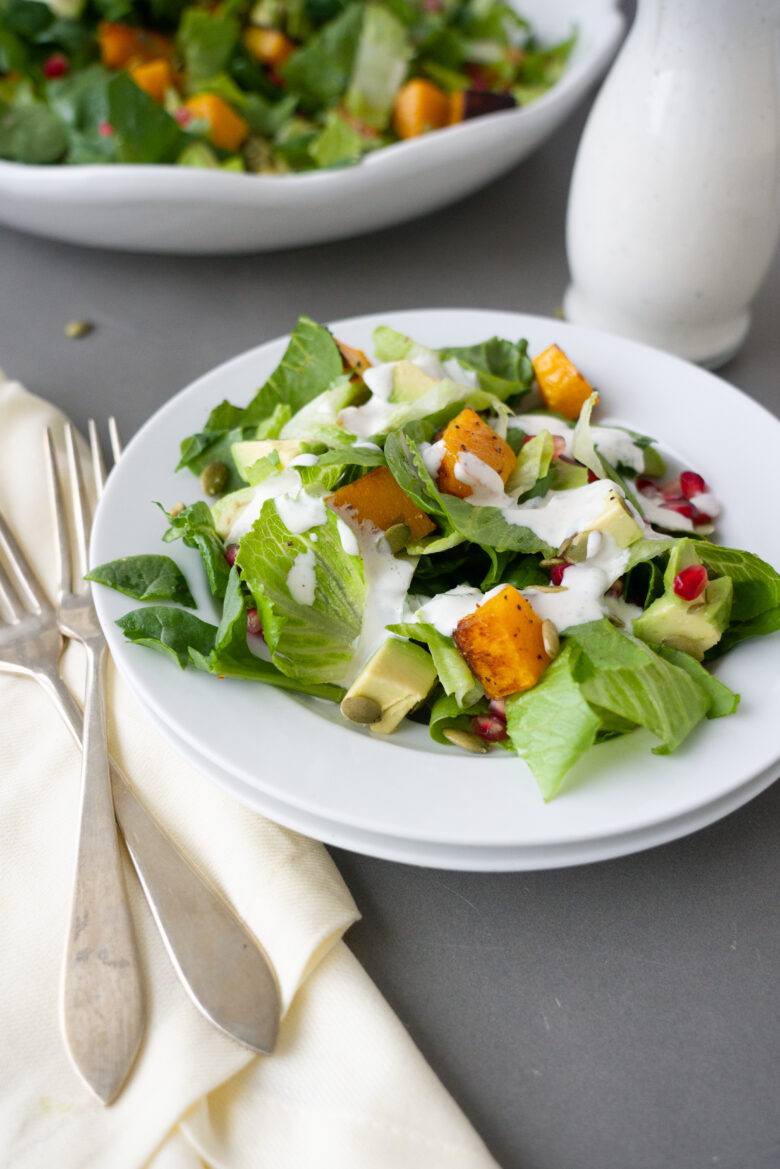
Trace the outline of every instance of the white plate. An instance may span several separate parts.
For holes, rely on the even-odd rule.
[[[110,590],[96,590],[98,608],[116,664],[143,703],[200,758],[283,805],[362,831],[433,844],[483,848],[535,849],[609,840],[650,830],[722,800],[771,767],[780,757],[778,643],[771,637],[743,645],[718,665],[718,676],[743,695],[738,715],[701,725],[673,756],[653,756],[651,736],[641,731],[595,748],[576,766],[560,796],[545,806],[522,761],[502,753],[479,759],[432,744],[425,727],[409,725],[385,742],[343,724],[335,705],[290,696],[250,683],[223,681],[192,671],[178,672],[165,658],[125,642],[113,621],[133,604]],[[760,498],[748,467],[772,467],[780,439],[780,423],[751,400],[711,374],[672,357],[627,340],[538,317],[463,309],[380,314],[334,324],[335,333],[351,344],[369,349],[373,327],[385,321],[437,348],[454,341],[465,345],[492,335],[529,338],[532,353],[557,340],[602,393],[605,421],[622,421],[661,440],[685,464],[701,472],[727,504],[720,532],[722,542],[753,551],[780,565],[777,488],[762,485]],[[281,339],[240,356],[200,379],[161,409],[135,437],[109,481],[94,526],[92,556],[95,564],[129,554],[159,550],[165,520],[151,502],[196,498],[197,482],[186,473],[173,474],[179,440],[200,428],[209,410],[225,397],[245,403],[281,358],[287,341]],[[193,584],[204,618],[216,620],[216,613],[203,584],[196,554],[169,544]]]
[[[519,6],[545,40],[564,39],[576,25],[580,36],[562,79],[546,94],[528,108],[491,115],[377,151],[357,166],[338,170],[275,177],[237,174],[181,167],[136,165],[29,166],[0,160],[0,223],[53,238],[93,246],[152,252],[203,254],[271,250],[342,238],[402,222],[464,197],[515,165],[553,132],[582,99],[612,57],[624,25],[613,0],[521,0]]]
[[[156,712],[146,708],[149,716],[188,763],[242,803],[273,820],[321,842],[383,859],[441,869],[495,872],[545,870],[594,862],[630,854],[674,840],[712,824],[749,801],[772,784],[777,777],[776,764],[734,791],[683,816],[631,833],[571,843],[522,847],[485,847],[434,843],[364,831],[349,825],[332,821],[279,801],[262,790],[244,783],[217,765],[199,756],[189,744],[175,736],[160,720]]]

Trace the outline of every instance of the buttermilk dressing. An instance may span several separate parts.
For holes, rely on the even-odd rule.
[[[298,553],[286,577],[287,586],[291,595],[296,602],[303,605],[313,605],[315,598],[316,590],[315,555],[313,550],[308,549]]]

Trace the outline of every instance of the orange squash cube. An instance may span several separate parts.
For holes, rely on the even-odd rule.
[[[412,540],[419,540],[435,529],[435,524],[400,487],[386,466],[381,466],[370,471],[352,483],[340,488],[327,499],[329,506],[337,511],[342,511],[359,522],[369,522],[384,531],[398,524],[404,524],[410,528]]]
[[[593,392],[592,387],[558,346],[552,345],[535,357],[532,363],[543,402],[547,408],[572,420],[577,420],[583,405]]]
[[[129,70],[131,77],[136,84],[158,103],[162,104],[167,90],[173,87],[174,83],[173,72],[170,62],[163,58],[157,58],[137,65]]]
[[[464,498],[472,494],[474,488],[456,478],[455,467],[462,452],[470,452],[498,473],[505,484],[518,460],[512,449],[490,426],[488,426],[473,409],[467,407],[448,423],[441,436],[445,450],[437,475],[437,484],[440,491]]]
[[[280,68],[296,50],[297,45],[281,31],[274,29],[259,27],[255,27],[246,30],[243,36],[243,42],[248,52],[257,60],[276,69]]]
[[[489,698],[498,698],[529,689],[536,684],[551,660],[545,649],[542,631],[543,622],[519,591],[507,584],[496,594],[459,622],[453,634],[455,644]]]
[[[214,145],[229,152],[237,151],[249,133],[249,124],[238,115],[226,101],[217,95],[204,92],[193,96],[185,102],[185,106],[194,116],[207,122],[209,126],[209,138]]]
[[[133,26],[113,22],[103,21],[98,26],[98,40],[102,64],[109,69],[121,69],[133,64],[138,64],[158,58],[170,59],[172,55],[171,41],[160,34]]]
[[[393,125],[398,136],[404,140],[448,125],[451,117],[451,104],[449,95],[431,82],[417,77],[405,84],[399,91],[395,98],[393,110]]]
[[[363,351],[351,347],[334,338],[336,344],[342,356],[343,368],[345,373],[351,371],[356,374],[360,375],[367,369],[371,367],[371,363]]]

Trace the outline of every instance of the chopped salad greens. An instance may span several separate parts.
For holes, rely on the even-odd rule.
[[[384,146],[487,113],[523,106],[538,98],[559,79],[575,41],[575,34],[557,45],[541,45],[527,22],[504,0],[224,0],[217,4],[171,0],[0,0],[0,158],[30,164],[147,163],[277,174],[345,166]]]
[[[718,546],[709,539],[721,507],[706,482],[692,469],[671,476],[653,438],[591,419],[599,396],[556,344],[530,358],[526,342],[493,338],[481,344],[434,351],[384,325],[374,332],[374,361],[302,316],[278,367],[247,405],[217,404],[199,432],[182,439],[179,466],[198,474],[207,496],[167,511],[166,543],[181,540],[199,553],[210,591],[222,604],[218,626],[190,613],[191,595],[182,574],[167,557],[143,554],[94,568],[90,578],[151,603],[129,612],[118,622],[128,639],[163,652],[183,667],[251,680],[337,702],[346,721],[390,735],[407,716],[428,725],[434,741],[482,753],[498,746],[522,757],[547,800],[556,794],[568,772],[592,745],[644,727],[656,737],[660,754],[675,750],[702,720],[733,714],[740,699],[706,669],[706,663],[745,639],[780,630],[780,575],[753,553]]]

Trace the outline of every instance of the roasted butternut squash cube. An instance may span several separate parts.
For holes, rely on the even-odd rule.
[[[159,58],[171,59],[172,53],[172,44],[169,39],[158,33],[122,23],[103,21],[98,24],[98,40],[102,64],[109,69],[121,69],[131,65]]]
[[[130,69],[130,75],[136,84],[158,103],[162,104],[167,90],[173,87],[174,83],[173,72],[170,62],[164,58],[157,58],[150,61],[141,63]]]
[[[194,116],[207,122],[209,127],[208,135],[212,143],[219,148],[231,152],[237,151],[249,133],[249,125],[223,98],[211,93],[204,92],[195,95],[186,101],[185,106]]]
[[[410,529],[412,540],[419,540],[434,530],[435,525],[428,515],[420,509],[398,484],[387,467],[383,466],[372,470],[352,483],[340,488],[327,499],[329,506],[335,510],[345,512],[347,516],[361,522],[370,522],[383,531],[402,523]]]
[[[367,369],[371,367],[371,363],[363,351],[353,348],[334,338],[334,339],[342,357],[344,373],[352,371],[360,375]]]
[[[445,450],[437,475],[437,484],[440,491],[464,498],[472,494],[473,488],[456,477],[455,468],[459,458],[463,452],[470,452],[499,474],[505,484],[518,460],[512,449],[473,409],[466,407],[446,427],[441,436]]]
[[[535,357],[532,362],[541,397],[547,408],[572,420],[577,420],[583,405],[593,392],[593,388],[581,374],[562,350],[556,345],[552,345]]]
[[[415,78],[404,85],[397,93],[393,109],[393,127],[400,138],[407,139],[448,125],[451,117],[451,105],[449,95],[433,83],[423,78]]]
[[[282,32],[275,29],[259,27],[254,27],[247,30],[243,35],[243,43],[250,54],[262,63],[277,69],[284,65],[289,58],[296,50],[296,44]]]
[[[551,660],[545,649],[542,628],[543,622],[520,592],[507,584],[496,594],[459,622],[453,634],[455,644],[489,698],[498,698],[529,689],[536,684]]]

